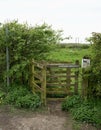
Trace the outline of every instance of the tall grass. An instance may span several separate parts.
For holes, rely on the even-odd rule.
[[[74,62],[75,60],[79,60],[80,64],[82,59],[85,55],[90,55],[91,51],[90,50],[90,46],[88,43],[87,45],[81,44],[57,44],[59,45],[55,45],[53,50],[48,54],[47,60],[54,61],[61,61]]]

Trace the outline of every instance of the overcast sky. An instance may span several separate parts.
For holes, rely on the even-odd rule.
[[[89,37],[92,32],[101,32],[101,0],[0,0],[0,22],[3,23],[9,20],[19,19],[17,20],[21,23],[26,22],[30,25],[41,24],[45,22],[50,25],[55,29],[62,29],[64,32],[64,36],[69,36],[70,34],[73,38],[73,40],[77,40],[79,37],[79,42],[84,41],[82,40],[86,37]]]

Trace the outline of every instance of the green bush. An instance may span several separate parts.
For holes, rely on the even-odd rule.
[[[14,104],[18,98],[18,97],[22,97],[26,95],[27,93],[28,95],[28,90],[25,88],[20,87],[18,88],[12,88],[12,90],[10,90],[5,98],[5,102],[10,104]]]
[[[40,98],[35,94],[30,94],[26,95],[20,98],[19,96],[17,100],[16,101],[16,105],[15,103],[16,107],[21,108],[28,108],[35,109],[41,105]]]
[[[62,104],[62,110],[67,110],[67,111],[76,106],[80,103],[82,102],[81,97],[77,95],[73,95],[75,96],[67,96],[65,100]]]
[[[97,112],[97,108],[90,104],[91,103],[85,103],[85,102],[78,107],[79,108],[72,109],[73,118],[80,121],[90,123],[96,123],[95,114]]]
[[[4,92],[0,90],[0,103],[1,105],[4,98],[5,94]]]
[[[13,105],[16,107],[21,108],[27,108],[34,109],[40,106],[41,104],[41,102],[39,96],[36,94],[34,94],[31,92],[25,87],[16,87],[15,89],[15,87],[11,89],[10,90],[4,100],[4,104],[8,104]]]
[[[97,127],[101,128],[101,110],[100,112],[101,108],[101,104],[100,106],[96,104],[95,106],[95,102],[91,101],[85,101],[80,105],[78,105],[80,106],[74,109],[72,109],[72,114],[74,119],[82,122],[90,123],[96,126]]]
[[[92,124],[100,127],[101,125],[101,101],[100,99],[96,100],[98,99],[88,99],[90,100],[86,99],[83,99],[79,96],[73,95],[75,96],[70,96],[70,97],[68,96],[62,104],[62,110],[64,110],[71,111],[73,118],[78,121],[88,123],[92,123]]]
[[[101,33],[99,33],[93,32],[92,35],[88,40],[91,44],[91,70],[89,74],[89,78],[88,76],[89,82],[88,90],[90,93],[90,97],[100,97],[101,99],[101,57],[100,59],[101,55]]]

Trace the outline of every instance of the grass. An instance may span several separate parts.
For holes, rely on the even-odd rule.
[[[50,61],[56,61],[60,62],[58,61],[63,62],[61,61],[66,62],[71,62],[75,63],[76,60],[79,60],[80,66],[81,64],[82,58],[86,55],[90,55],[91,51],[90,49],[90,45],[80,44],[63,44],[61,45],[56,45],[52,51],[48,54],[47,60]],[[81,92],[81,77],[82,79],[81,74],[81,67],[79,70],[79,77],[80,75],[79,80],[80,80],[79,83],[79,92]]]
[[[65,46],[67,47],[62,47],[58,45],[54,47],[54,48],[49,54],[47,58],[47,60],[54,61],[64,61],[71,62],[75,62],[75,60],[79,60],[80,64],[82,59],[85,55],[90,55],[90,51],[91,52],[89,47],[87,48],[83,47],[85,48],[82,47],[78,47],[80,46],[74,47],[74,48],[69,45],[71,44],[67,45]],[[79,45],[81,46],[81,44]]]

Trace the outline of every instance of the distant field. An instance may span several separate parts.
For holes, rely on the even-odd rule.
[[[90,49],[90,45],[78,44],[69,44],[63,45],[63,44],[61,45],[56,45],[54,48],[49,54],[47,58],[47,60],[52,61],[62,61],[73,62],[73,63],[77,60],[79,60],[80,65],[81,64],[82,58],[85,56],[89,56],[91,52]],[[81,69],[79,69],[80,74],[79,77],[80,75],[79,80],[79,91],[81,94],[81,88],[82,80],[81,73]],[[73,89],[74,92],[74,88],[71,87],[71,91]]]
[[[81,61],[83,57],[83,56],[88,55],[90,55],[91,51],[90,52],[90,47],[89,46],[91,45],[77,44],[69,44],[65,45],[58,45],[54,47],[54,48],[49,54],[47,58],[48,60],[53,61],[64,61],[71,62],[75,62],[75,60],[79,60],[80,64],[81,62]]]

